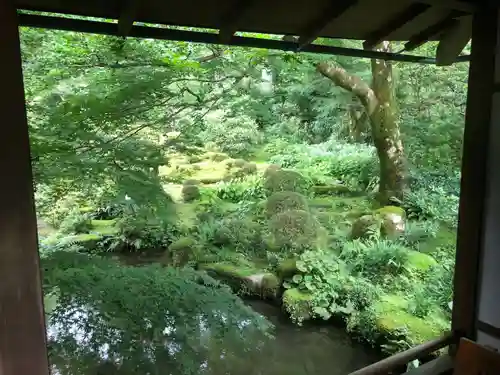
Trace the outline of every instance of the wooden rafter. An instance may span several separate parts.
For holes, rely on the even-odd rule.
[[[378,29],[372,32],[367,36],[365,41],[363,45],[365,49],[371,49],[378,44],[384,40],[393,32],[397,30],[417,17],[425,12],[431,7],[429,4],[419,3],[414,3],[398,14],[383,25]]]
[[[120,16],[118,20],[118,31],[119,35],[124,37],[128,36],[133,25],[136,15],[138,3],[138,0],[126,0],[123,4],[123,8],[121,9]]]
[[[455,18],[464,14],[458,11],[453,10],[449,14],[438,22],[432,25],[413,36],[409,40],[404,46],[404,51],[411,51],[419,47],[445,31],[452,28],[460,22]]]
[[[327,9],[321,10],[321,14],[308,25],[304,28],[304,32],[300,36],[298,41],[299,45],[298,49],[299,51],[311,43],[322,34],[323,30],[352,6],[359,2],[356,0],[337,0],[331,2]]]
[[[238,0],[224,15],[220,23],[221,25],[219,29],[219,37],[222,43],[228,43],[238,28],[239,23],[247,10],[254,4],[255,0]]]

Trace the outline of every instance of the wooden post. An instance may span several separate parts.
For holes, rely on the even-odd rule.
[[[40,280],[39,260],[37,248],[37,230],[34,204],[29,142],[25,105],[17,16],[13,0],[0,0],[0,88],[0,169],[2,176],[0,183],[0,375],[45,375],[49,374],[46,346],[44,313]]]
[[[500,155],[500,49],[498,45],[499,19],[498,7],[491,7],[479,10],[474,14],[472,37],[472,46],[463,151],[462,175],[454,290],[452,325],[453,330],[462,334],[468,339],[481,341],[478,332],[479,322],[486,318],[490,320],[498,313],[496,323],[500,328]]]

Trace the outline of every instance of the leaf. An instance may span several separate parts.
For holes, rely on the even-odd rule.
[[[299,274],[297,274],[293,276],[292,279],[293,282],[298,284],[302,282],[303,278],[303,276]]]
[[[307,272],[308,270],[308,269],[304,261],[300,260],[297,260],[296,262],[296,266],[297,270],[301,271],[302,272]]]
[[[328,320],[331,316],[331,315],[327,309],[323,307],[314,307],[313,310],[314,313],[319,316],[325,320]]]

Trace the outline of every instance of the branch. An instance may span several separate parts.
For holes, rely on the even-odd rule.
[[[338,86],[352,93],[359,98],[367,110],[368,114],[371,115],[374,111],[378,104],[378,101],[373,91],[368,84],[358,77],[350,74],[343,68],[336,66],[332,66],[325,62],[316,63],[316,70],[324,76],[328,78]]]

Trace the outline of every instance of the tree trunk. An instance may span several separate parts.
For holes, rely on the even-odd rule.
[[[401,199],[406,186],[406,161],[401,140],[395,99],[393,89],[393,83],[392,66],[390,62],[372,59],[371,65],[372,69],[372,83],[371,87],[357,76],[349,74],[342,68],[322,62],[316,65],[317,70],[323,75],[333,81],[336,85],[349,91],[358,97],[363,105],[370,120],[372,138],[377,151],[380,164],[380,179],[378,200],[384,204],[390,203],[392,198]],[[390,42],[383,42],[374,49],[379,51],[390,52]]]

